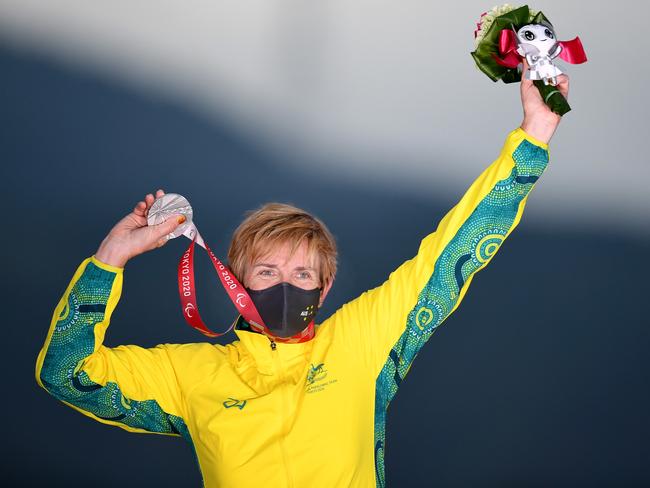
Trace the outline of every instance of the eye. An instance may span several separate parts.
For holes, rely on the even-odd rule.
[[[554,37],[553,33],[550,29],[546,28],[545,31],[545,35],[550,39],[554,39]]]
[[[274,270],[268,269],[260,269],[262,270],[258,271],[258,275],[266,277],[271,277],[275,275]]]
[[[523,36],[524,36],[526,40],[531,41],[535,39],[535,36],[533,32],[529,30],[527,30],[523,32]]]
[[[298,278],[304,280],[312,279],[311,278],[312,276],[311,275],[308,271],[300,271],[298,274]]]

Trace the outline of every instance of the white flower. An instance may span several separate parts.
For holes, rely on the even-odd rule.
[[[489,11],[482,14],[477,24],[477,28],[475,31],[475,49],[483,39],[485,35],[489,30],[496,18],[518,8],[507,3],[500,6],[495,6]],[[529,10],[529,22],[537,15],[537,11]]]

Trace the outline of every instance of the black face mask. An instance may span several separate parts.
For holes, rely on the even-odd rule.
[[[283,282],[262,290],[254,290],[246,289],[265,324],[275,336],[286,338],[297,334],[306,328],[316,315],[320,298],[321,288],[305,290],[285,282]]]

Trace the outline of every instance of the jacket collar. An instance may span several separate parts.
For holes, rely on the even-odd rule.
[[[255,361],[258,371],[263,374],[274,374],[278,366],[278,358],[280,366],[295,362],[296,357],[300,356],[306,359],[311,355],[311,351],[316,335],[312,340],[300,343],[287,343],[275,342],[276,347],[274,351],[271,346],[272,341],[268,336],[251,330],[240,315],[236,320],[234,331],[246,351]]]

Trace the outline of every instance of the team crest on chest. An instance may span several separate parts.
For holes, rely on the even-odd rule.
[[[326,386],[336,382],[338,380],[330,378],[328,381],[325,381],[328,376],[328,371],[325,367],[325,363],[318,363],[316,364],[311,364],[308,369],[306,379],[306,393],[315,393],[324,390]]]

